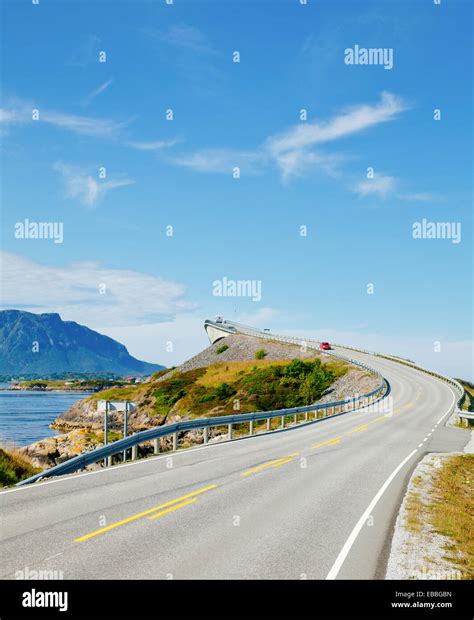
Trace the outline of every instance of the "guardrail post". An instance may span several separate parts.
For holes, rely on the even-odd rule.
[[[296,425],[297,421],[297,414],[294,414],[293,418],[294,416],[294,422]]]
[[[229,424],[228,425],[228,439],[230,440],[232,439],[233,431],[233,424],[231,423]]]
[[[109,403],[110,402],[106,401],[104,415],[104,440],[103,444],[105,447],[108,443],[108,421]],[[104,459],[104,466],[107,467],[108,465],[108,458]]]
[[[204,427],[203,432],[203,441],[205,444],[208,443],[209,433],[209,427]]]
[[[178,447],[178,433],[176,432],[174,432],[172,436],[173,438],[173,451],[176,451]]]
[[[138,451],[138,447],[139,446],[136,445],[132,446],[132,460],[136,460],[137,459]]]
[[[281,416],[281,428],[284,428],[285,426],[285,416]]]
[[[124,422],[123,434],[123,438],[127,437],[128,431],[128,405],[129,405],[128,401],[125,401]],[[125,463],[127,456],[127,450],[123,450],[123,460]]]
[[[271,420],[272,419],[268,418],[267,417],[266,426],[267,431],[270,431],[271,429]]]
[[[252,435],[254,434],[254,424],[253,420],[250,420],[249,425],[249,434]]]
[[[110,457],[107,457],[106,462],[107,462],[107,466],[109,466],[109,468],[112,464],[112,456],[108,456]]]
[[[159,438],[155,438],[153,441],[154,453],[155,455],[159,453],[160,451],[160,445]],[[125,450],[124,453],[125,455]]]

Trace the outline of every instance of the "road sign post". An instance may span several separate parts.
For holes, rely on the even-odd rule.
[[[124,412],[123,436],[124,438],[128,436],[128,413],[132,410],[136,408],[136,404],[132,401],[119,401],[99,400],[97,404],[97,410],[100,412],[104,411],[104,446],[108,445],[109,417],[109,412]],[[112,457],[107,457],[104,461],[105,466],[112,464]],[[123,460],[125,461],[127,457],[127,448],[123,452]]]

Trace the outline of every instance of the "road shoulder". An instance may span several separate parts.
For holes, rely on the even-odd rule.
[[[447,472],[457,466],[468,467],[471,472],[474,460],[474,432],[471,432],[471,439],[462,452],[427,454],[418,464],[412,474],[396,521],[387,568],[386,579],[415,579],[419,580],[434,579],[452,580],[473,578],[472,556],[469,558],[469,544],[462,546],[464,553],[459,550],[459,542],[456,538],[463,526],[459,521],[461,495],[465,492],[472,511],[473,500],[468,498],[472,477],[463,475],[459,481],[462,493],[449,498],[449,486],[446,482]],[[446,519],[446,526],[440,527],[440,510],[435,509],[442,504]]]

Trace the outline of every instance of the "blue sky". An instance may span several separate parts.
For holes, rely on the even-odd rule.
[[[2,146],[2,243],[5,272],[3,307],[18,307],[36,312],[57,311],[66,319],[86,324],[123,341],[136,356],[169,365],[183,360],[206,344],[202,321],[217,314],[280,331],[299,333],[407,356],[445,372],[472,379],[472,15],[471,2],[335,1],[264,0],[252,2],[191,0],[157,1],[21,1],[4,0],[2,7],[2,95],[0,123]],[[222,278],[261,281],[262,299],[213,296],[213,282]],[[15,224],[26,221],[63,223],[64,240],[16,238]],[[460,224],[462,239],[413,239],[413,223],[422,221]],[[392,49],[393,66],[344,64],[346,48]],[[300,109],[307,109],[307,120],[300,120]],[[434,109],[441,109],[441,120],[434,120]],[[106,178],[99,178],[99,168],[106,167]],[[300,226],[307,226],[307,237],[300,236]],[[240,62],[233,62],[233,52],[240,52]],[[39,110],[39,120],[32,120],[32,110]],[[174,236],[165,236],[170,224]]]

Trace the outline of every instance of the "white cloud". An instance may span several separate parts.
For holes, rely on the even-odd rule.
[[[303,123],[293,127],[280,134],[268,138],[256,150],[242,151],[227,149],[205,149],[175,157],[169,160],[178,165],[189,167],[201,172],[217,172],[228,173],[235,166],[245,165],[250,171],[257,172],[261,167],[274,163],[280,170],[283,181],[287,181],[293,176],[303,176],[309,169],[317,168],[332,176],[339,174],[339,165],[344,158],[341,154],[329,154],[315,151],[313,147],[341,139],[380,124],[394,120],[409,107],[399,96],[383,91],[379,102],[372,105],[365,104],[352,107],[325,122]]]
[[[427,202],[437,200],[440,198],[428,192],[410,193],[405,193],[398,190],[400,183],[398,178],[381,174],[375,174],[373,178],[365,178],[357,183],[352,187],[352,191],[362,197],[374,195],[380,198],[384,199],[390,196],[402,201],[406,201]]]
[[[135,181],[125,178],[119,178],[107,180],[96,179],[82,169],[65,164],[61,162],[54,163],[53,169],[60,173],[64,179],[67,197],[76,198],[83,204],[89,207],[95,206],[110,190],[131,185]]]
[[[324,123],[302,123],[277,136],[269,138],[267,142],[267,149],[276,156],[284,152],[292,151],[340,139],[384,122],[395,120],[401,112],[408,108],[401,98],[384,91],[381,96],[380,102],[374,105],[360,105],[351,107],[345,112],[336,116]]]
[[[64,320],[73,320],[91,327],[140,325],[172,320],[177,314],[186,313],[195,309],[195,304],[185,300],[185,288],[182,284],[152,275],[130,270],[110,268],[95,262],[84,262],[58,266],[43,265],[16,254],[1,252],[0,256],[2,264],[2,307],[7,308],[14,308],[35,312],[58,312]]]
[[[357,184],[353,189],[354,192],[363,197],[374,194],[382,198],[385,198],[394,191],[396,184],[396,178],[389,176],[385,176],[380,174],[373,177],[375,178],[367,178]]]
[[[292,175],[301,173],[309,165],[322,165],[323,169],[332,163],[331,167],[334,171],[334,162],[326,156],[312,152],[310,149],[318,145],[338,140],[383,123],[395,120],[399,114],[407,109],[405,102],[399,97],[387,92],[382,92],[380,101],[373,105],[364,104],[352,107],[325,122],[301,123],[280,134],[267,139],[265,147],[280,168],[284,179],[288,179]]]
[[[119,123],[106,119],[100,119],[74,115],[70,115],[57,112],[40,110],[39,122],[45,122],[52,125],[72,132],[77,134],[95,137],[112,137],[117,135],[119,131],[127,123]]]
[[[207,149],[179,156],[170,157],[168,160],[177,165],[190,168],[200,172],[215,172],[231,174],[234,167],[238,167],[243,171],[256,173],[264,160],[263,154],[255,151],[242,151],[227,149]]]
[[[102,93],[113,83],[113,79],[111,78],[103,83],[98,87],[95,89],[84,98],[83,103],[87,105],[88,104],[95,98]]]
[[[165,149],[169,148],[183,141],[181,139],[175,138],[177,139],[146,142],[129,142],[128,146],[139,150],[150,151],[156,151]]]
[[[440,196],[437,196],[431,193],[427,192],[417,192],[419,193],[406,194],[404,195],[404,199],[408,201],[430,202],[431,201],[438,200]]]
[[[110,138],[117,136],[122,128],[126,126],[126,122],[119,123],[108,119],[104,119],[75,115],[49,110],[34,103],[14,98],[9,101],[7,107],[1,109],[0,114],[0,123],[5,126],[17,124],[40,123],[45,123],[69,131],[76,134],[94,137]],[[39,114],[38,120],[34,121],[32,117],[33,110],[38,110]]]
[[[170,27],[165,31],[146,29],[141,32],[151,38],[167,44],[173,47],[199,53],[211,53],[212,49],[205,35],[195,27],[184,24],[178,24]]]

